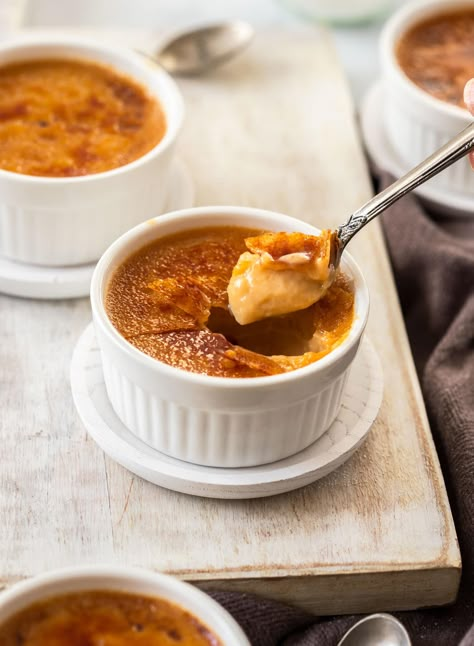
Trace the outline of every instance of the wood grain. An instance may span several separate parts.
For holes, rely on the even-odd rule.
[[[0,430],[2,467],[0,473],[0,580],[3,585],[51,568],[80,563],[107,562],[133,564],[177,574],[202,586],[244,590],[295,603],[320,613],[371,611],[443,604],[455,599],[460,575],[460,559],[453,523],[414,368],[380,227],[374,222],[350,245],[368,280],[372,302],[368,332],[383,362],[385,387],[383,407],[366,443],[347,464],[317,483],[295,492],[261,500],[222,501],[194,498],[161,489],[137,478],[107,458],[87,436],[73,408],[68,378],[69,362],[76,339],[91,317],[88,301],[40,302],[0,296]],[[235,62],[205,78],[180,82],[188,110],[179,152],[195,177],[197,204],[242,204],[278,210],[322,226],[336,225],[369,196],[371,189],[347,88],[326,31],[260,33],[250,49]],[[150,35],[127,34],[120,41],[143,46],[153,41]]]

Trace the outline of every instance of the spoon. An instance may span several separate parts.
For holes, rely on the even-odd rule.
[[[339,264],[340,256],[351,239],[367,224],[399,199],[463,157],[474,148],[474,123],[472,123],[444,145],[410,171],[374,197],[353,213],[346,222],[337,229],[332,259],[335,267]]]
[[[175,75],[190,76],[201,74],[227,61],[248,45],[254,34],[254,30],[248,23],[236,20],[230,22],[210,25],[186,31],[175,36],[161,47],[155,54],[146,56],[151,58],[171,74]]]
[[[345,224],[333,231],[325,230],[319,235],[319,247],[314,240],[313,247],[318,253],[311,253],[307,247],[300,249],[296,247],[275,259],[271,253],[263,253],[257,249],[255,254],[244,253],[235,266],[227,289],[230,310],[239,324],[243,325],[273,316],[277,316],[304,309],[321,299],[332,285],[343,251],[352,238],[368,223],[399,199],[467,154],[474,146],[474,122],[405,175],[371,199],[351,215]],[[288,247],[292,246],[290,233]],[[278,232],[275,237],[286,235]],[[282,265],[290,271],[282,271]],[[282,248],[281,243],[276,249]]]
[[[337,646],[411,646],[411,641],[405,628],[396,618],[391,615],[383,613],[377,613],[364,618],[351,627],[345,634]]]

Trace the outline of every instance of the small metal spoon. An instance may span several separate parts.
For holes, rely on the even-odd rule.
[[[368,223],[399,199],[466,155],[474,146],[474,123],[472,123],[426,159],[384,190],[375,196],[351,215],[345,224],[337,229],[336,247],[334,252],[332,261],[336,267],[343,251],[351,239]]]
[[[305,269],[299,273],[293,273],[297,280],[290,279],[291,265],[285,271],[273,270],[271,262],[267,262],[267,269],[261,270],[261,257],[258,253],[253,255],[255,262],[247,263],[245,271],[233,273],[228,290],[230,308],[238,322],[244,325],[271,316],[278,316],[303,309],[323,298],[335,279],[342,254],[348,243],[362,228],[396,201],[467,154],[474,146],[474,122],[412,170],[370,200],[351,215],[345,224],[329,232],[329,246],[326,242],[328,231],[324,231],[321,240],[322,256],[315,259],[303,249],[292,248],[292,256],[300,255],[306,265]],[[284,289],[293,290],[292,298],[267,298],[263,308],[261,296],[281,293]],[[264,279],[258,279],[258,275],[265,275]]]
[[[382,613],[378,613],[365,617],[354,625],[345,634],[337,646],[411,646],[411,642],[408,634],[405,628],[396,618],[391,615]]]
[[[254,30],[248,23],[241,21],[232,21],[225,23],[205,26],[180,33],[164,44],[156,54],[147,56],[156,62],[172,75],[191,76],[201,74],[227,61],[248,45],[254,34]]]

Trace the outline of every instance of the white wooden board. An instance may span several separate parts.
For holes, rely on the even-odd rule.
[[[444,485],[428,426],[379,225],[374,222],[350,245],[368,280],[373,301],[368,330],[383,364],[385,388],[381,412],[365,444],[345,465],[325,478],[301,490],[261,500],[219,501],[176,494],[141,480],[107,458],[88,437],[74,409],[68,379],[70,357],[78,336],[90,319],[89,301],[37,302],[0,296],[0,458],[0,582],[5,584],[47,569],[76,563],[119,562],[170,572],[204,586],[251,591],[292,602],[320,613],[397,609],[448,603],[455,598],[460,576],[460,558]],[[352,103],[326,31],[259,33],[251,48],[238,59],[205,79],[180,81],[187,105],[187,117],[178,152],[194,175],[197,204],[243,204],[279,210],[321,226],[335,225],[370,196],[370,183],[355,126]],[[144,47],[154,41],[150,34],[99,35]]]

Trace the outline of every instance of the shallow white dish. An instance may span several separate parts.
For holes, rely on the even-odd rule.
[[[0,293],[29,298],[46,299],[80,298],[88,295],[92,276],[96,263],[67,267],[49,267],[19,263],[0,257]],[[194,185],[190,174],[184,163],[180,159],[175,159],[172,164],[170,180],[170,185],[164,207],[165,212],[189,207],[193,205],[194,199]]]
[[[31,605],[57,596],[85,591],[115,591],[160,598],[164,599],[186,610],[195,617],[218,638],[220,643],[230,646],[250,646],[244,632],[230,614],[209,596],[194,586],[167,575],[138,568],[115,565],[94,565],[68,568],[52,571],[15,584],[7,590],[0,593],[0,624]]]
[[[322,437],[306,449],[286,459],[256,467],[234,468],[215,468],[196,465],[172,458],[154,449],[140,440],[124,426],[113,410],[106,392],[99,349],[91,323],[81,335],[74,351],[71,367],[71,387],[77,411],[88,432],[107,455],[135,474],[153,483],[178,492],[205,497],[228,499],[242,499],[264,497],[287,492],[307,485],[328,474],[345,462],[364,441],[378,413],[383,396],[383,372],[377,355],[368,338],[363,339],[357,356],[353,363],[343,396],[341,408],[334,422]]]
[[[380,170],[386,171],[396,178],[402,177],[411,167],[402,161],[392,145],[386,133],[383,119],[384,99],[384,91],[383,82],[380,80],[371,86],[364,98],[361,105],[360,121],[363,140],[370,158]],[[453,193],[438,188],[430,181],[417,188],[415,192],[431,210],[441,215],[469,217],[474,216],[474,197],[465,194]]]

